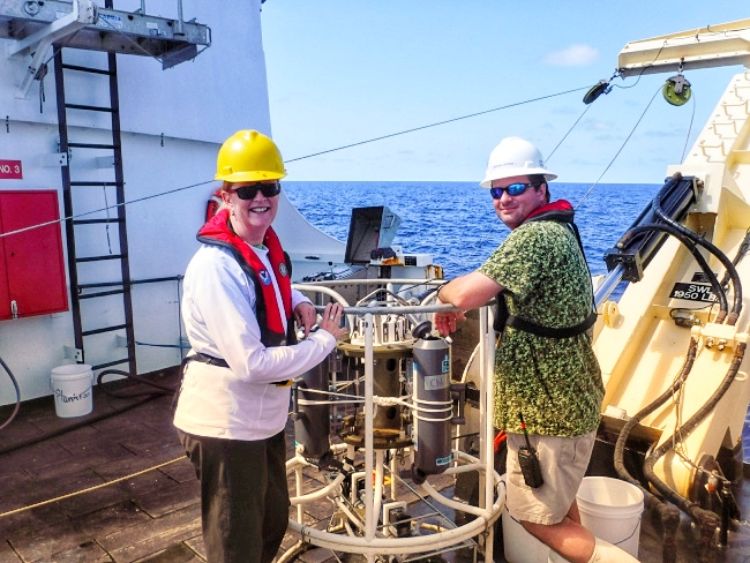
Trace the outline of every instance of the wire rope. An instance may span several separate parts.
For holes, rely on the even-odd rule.
[[[563,136],[550,153],[547,157],[547,161],[549,161],[558,149],[576,127],[581,120],[589,110],[592,104],[587,104],[582,112]]]
[[[290,163],[375,142],[471,118],[491,113],[580,91],[587,88],[579,87],[524,100],[468,114],[386,134],[316,152],[286,160],[285,163]],[[44,227],[111,210],[121,206],[126,206],[177,193],[212,183],[214,179],[209,179],[155,193],[102,208],[71,215],[58,219],[44,222],[5,232],[0,233],[0,239]]]
[[[632,137],[637,128],[640,124],[657,95],[661,90],[661,86],[654,92],[654,93],[639,117],[612,158],[594,183],[589,188],[584,195],[574,207],[576,210],[585,203],[586,200],[592,192],[599,184],[601,180],[619,156]]]
[[[696,112],[696,105],[695,96],[694,93],[691,97],[692,105],[691,117],[686,135],[680,162],[684,162],[685,156],[687,152],[690,137],[694,123],[695,116]]]
[[[508,104],[460,116],[386,134],[351,143],[337,147],[316,152],[286,160],[285,163],[289,163],[330,153],[403,135],[479,116],[503,110],[576,92],[587,89],[587,87],[580,87]]]

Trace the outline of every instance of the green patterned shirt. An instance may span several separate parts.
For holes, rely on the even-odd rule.
[[[517,413],[522,412],[529,432],[535,434],[572,437],[595,430],[599,424],[600,407],[604,392],[599,365],[593,351],[589,333],[562,339],[539,336],[507,326],[496,351],[495,374],[495,426],[510,432],[522,432]],[[560,328],[579,324],[592,310],[592,292],[590,275],[576,238],[566,225],[552,221],[536,221],[523,224],[512,231],[507,238],[478,270],[504,287],[509,312],[544,326]]]

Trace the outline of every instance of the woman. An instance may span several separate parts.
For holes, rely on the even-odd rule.
[[[285,448],[284,433],[290,398],[289,381],[320,363],[335,349],[337,339],[346,332],[339,327],[343,308],[337,304],[328,304],[316,332],[311,332],[317,316],[313,305],[299,292],[291,288],[291,265],[271,226],[279,207],[280,179],[285,176],[283,161],[274,141],[255,130],[240,130],[225,141],[218,154],[216,179],[224,182],[221,189],[222,209],[201,228],[197,236],[202,245],[189,263],[184,280],[183,315],[190,346],[174,420],[181,440],[201,482],[203,537],[209,562],[269,562],[277,552],[287,527],[289,499],[285,471]],[[297,344],[294,328],[295,318],[304,331],[305,338]]]

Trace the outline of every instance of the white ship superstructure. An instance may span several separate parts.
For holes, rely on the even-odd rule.
[[[70,361],[143,373],[179,364],[182,352],[179,306],[181,274],[197,245],[194,235],[203,221],[212,190],[216,152],[220,143],[237,129],[252,128],[272,134],[260,22],[261,0],[190,3],[183,14],[182,2],[118,2],[114,9],[88,1],[18,1],[0,1],[0,74],[0,122],[0,241],[0,353],[18,378],[23,400],[49,394],[49,369]],[[310,263],[342,259],[343,245],[310,226],[283,196],[277,230],[294,257],[312,256]],[[4,381],[0,387],[0,405],[15,401],[13,388]],[[48,226],[15,234],[9,232],[46,222]],[[72,221],[54,221],[73,216]]]

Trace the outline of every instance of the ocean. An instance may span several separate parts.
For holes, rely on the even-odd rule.
[[[410,253],[431,253],[435,263],[443,266],[445,277],[449,279],[476,269],[508,234],[508,230],[495,215],[488,190],[480,188],[477,183],[442,182],[284,182],[284,188],[290,200],[311,223],[335,238],[346,242],[352,208],[384,205],[401,217],[402,222],[394,242]],[[576,210],[576,222],[580,231],[590,269],[594,275],[607,273],[604,256],[656,194],[661,186],[653,184],[600,184],[591,189],[591,184],[551,183],[552,199],[564,198],[571,202]],[[748,410],[742,435],[745,463],[750,463],[750,410]],[[624,289],[624,281],[609,298],[617,301]]]
[[[509,231],[495,215],[488,190],[480,188],[477,183],[449,182],[339,182],[284,182],[284,188],[289,199],[311,223],[326,233],[344,242],[347,238],[352,208],[384,205],[401,217],[402,221],[393,244],[401,246],[406,253],[432,253],[434,263],[442,266],[447,279],[475,270],[506,237]],[[592,274],[607,273],[603,257],[656,194],[660,186],[653,184],[601,184],[591,188],[591,184],[551,183],[552,199],[568,199],[576,210],[576,218]]]

